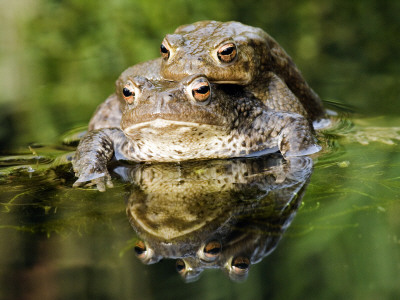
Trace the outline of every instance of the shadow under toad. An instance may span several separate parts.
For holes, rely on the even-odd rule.
[[[176,259],[176,269],[186,282],[196,281],[204,269],[217,268],[224,270],[233,281],[242,281],[247,278],[250,266],[259,262],[276,248],[279,241],[291,222],[300,204],[313,169],[313,160],[308,157],[296,157],[286,161],[279,155],[275,154],[265,157],[241,159],[188,162],[177,164],[141,164],[129,166],[119,166],[113,171],[132,184],[126,208],[130,222],[140,239],[135,246],[136,255],[144,264],[153,264],[165,258]]]

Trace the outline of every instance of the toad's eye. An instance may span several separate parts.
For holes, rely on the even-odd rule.
[[[239,274],[243,274],[247,272],[249,268],[250,262],[248,258],[246,257],[237,257],[232,260],[232,269],[234,273]]]
[[[131,104],[134,102],[135,98],[135,89],[131,82],[127,82],[129,83],[126,83],[122,91],[124,100],[127,102],[125,103]]]
[[[164,40],[163,42],[160,46],[160,51],[162,58],[166,60],[168,59],[170,55],[170,51],[168,47],[166,42]]]
[[[235,44],[233,43],[229,43],[222,46],[218,49],[217,55],[220,61],[226,63],[232,62],[236,57],[237,55],[237,49]]]
[[[176,270],[181,274],[185,273],[186,268],[186,264],[185,263],[182,259],[178,259],[176,262]]]
[[[204,250],[204,255],[209,259],[214,259],[220,254],[221,250],[221,243],[217,241],[212,241],[205,245]]]
[[[210,96],[210,85],[208,81],[201,81],[194,84],[192,90],[192,94],[195,100],[201,102],[203,102],[207,100]]]
[[[145,245],[142,241],[138,241],[135,245],[134,250],[136,254],[139,258],[144,258],[146,255],[147,250]]]

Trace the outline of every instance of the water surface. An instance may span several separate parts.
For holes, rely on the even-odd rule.
[[[166,298],[222,299],[228,297],[240,299],[288,299],[305,298],[309,299],[334,298],[396,299],[400,294],[398,283],[400,271],[400,187],[399,178],[400,164],[397,119],[367,118],[341,123],[336,128],[320,133],[325,149],[315,157],[286,162],[277,154],[271,157],[176,164],[132,165],[114,166],[114,188],[102,193],[92,189],[71,189],[74,180],[69,160],[75,146],[46,146],[37,145],[1,158],[0,182],[1,186],[0,260],[1,272],[0,290],[2,299],[108,299],[138,297],[153,299]]]

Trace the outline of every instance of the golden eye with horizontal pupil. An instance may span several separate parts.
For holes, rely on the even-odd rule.
[[[201,81],[194,84],[192,90],[192,94],[195,100],[201,102],[203,102],[207,100],[210,96],[210,85],[208,81]]]
[[[229,43],[222,46],[218,49],[217,55],[220,61],[226,63],[232,62],[236,57],[237,55],[237,49],[235,44],[233,43]]]
[[[204,248],[203,251],[204,251],[204,255],[208,258],[214,258],[220,254],[221,250],[221,243],[217,241],[212,241],[208,243],[207,243]]]
[[[134,250],[137,256],[140,258],[144,257],[146,255],[146,251],[147,251],[146,247],[143,241],[137,241],[135,245]]]
[[[181,274],[185,272],[186,268],[185,262],[181,259],[178,259],[176,262],[176,270],[179,271],[177,272]]]
[[[249,268],[250,262],[248,258],[246,257],[237,257],[232,260],[232,271],[237,274],[242,274],[247,272]]]
[[[160,46],[160,52],[163,59],[168,59],[170,55],[170,50],[169,50],[167,45],[165,41],[163,41],[163,42]]]
[[[122,93],[123,93],[123,97],[125,101],[129,104],[132,104],[134,102],[135,98],[135,89],[129,81],[124,87]]]

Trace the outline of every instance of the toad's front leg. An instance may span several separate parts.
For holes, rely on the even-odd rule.
[[[267,123],[269,127],[267,131],[271,138],[275,138],[280,151],[284,157],[299,156],[307,155],[315,153],[321,150],[321,147],[318,145],[309,121],[301,115],[295,113],[277,112],[271,112],[267,114],[268,121]]]
[[[106,187],[112,187],[111,177],[107,169],[107,165],[114,155],[116,146],[126,139],[122,131],[117,128],[108,128],[105,129],[90,131],[85,135],[79,144],[72,163],[75,174],[78,179],[73,186],[76,187],[84,185],[96,185],[99,191],[105,191]]]

